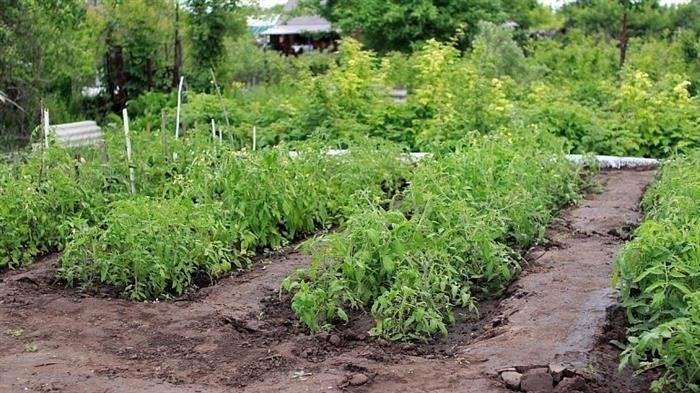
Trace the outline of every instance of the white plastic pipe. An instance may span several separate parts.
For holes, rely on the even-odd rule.
[[[257,131],[256,126],[253,126],[253,137],[252,146],[252,150],[255,151],[256,149],[257,143],[256,145],[257,135]]]
[[[216,141],[217,137],[216,130],[215,121],[212,117],[211,121],[212,133],[212,137],[213,141]]]

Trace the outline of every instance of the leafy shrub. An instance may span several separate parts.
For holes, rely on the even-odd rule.
[[[448,324],[454,320],[452,309],[457,306],[475,309],[474,298],[500,292],[519,269],[518,251],[542,236],[553,211],[563,204],[576,200],[579,195],[579,182],[576,171],[564,158],[559,141],[545,134],[525,131],[521,134],[500,133],[485,137],[473,137],[463,150],[420,162],[401,198],[384,207],[369,204],[361,205],[338,233],[322,237],[311,245],[314,255],[311,266],[288,277],[282,287],[294,293],[292,307],[301,320],[313,331],[329,328],[334,321],[347,321],[347,309],[370,309],[377,322],[371,333],[395,340],[423,337],[446,331]]]
[[[89,222],[95,222],[106,203],[101,193],[104,178],[99,164],[72,156],[68,150],[53,146],[45,151],[41,150],[31,154],[22,165],[13,169],[4,169],[0,175],[0,246],[0,267],[15,267],[29,262],[37,255],[51,251],[61,250],[71,230],[69,222],[74,218],[79,217]]]
[[[650,369],[659,366],[665,366],[665,374],[653,384],[654,391],[665,391],[669,389],[700,391],[700,363],[697,357],[700,333],[700,220],[700,153],[696,152],[687,157],[679,157],[664,165],[658,182],[644,197],[643,206],[647,214],[646,219],[636,231],[634,239],[623,248],[617,261],[614,278],[621,286],[623,302],[632,325],[627,349],[622,354],[621,367],[630,366]]]
[[[59,275],[71,285],[88,285],[103,283],[121,289],[136,299],[152,298],[172,293],[179,295],[192,285],[193,276],[203,273],[215,278],[235,267],[241,268],[253,253],[262,248],[278,249],[294,239],[315,230],[342,222],[356,201],[354,194],[360,190],[373,201],[395,191],[409,168],[399,160],[399,150],[394,146],[369,142],[351,149],[349,154],[329,157],[318,143],[299,145],[296,157],[292,156],[288,148],[266,149],[250,153],[233,151],[225,148],[198,151],[190,161],[185,153],[176,161],[188,163],[186,170],[174,168],[170,180],[161,182],[161,196],[119,200],[111,204],[106,218],[94,225],[75,224],[76,230],[61,260],[62,265]]]

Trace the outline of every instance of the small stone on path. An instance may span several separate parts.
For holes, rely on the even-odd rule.
[[[519,390],[521,382],[522,374],[515,371],[505,371],[500,375],[506,386],[510,389],[515,390]]]
[[[369,380],[369,379],[365,374],[359,373],[355,373],[357,374],[353,374],[351,378],[349,379],[348,383],[353,386],[358,386],[366,384]]]

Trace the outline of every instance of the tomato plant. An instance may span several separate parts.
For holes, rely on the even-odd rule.
[[[242,268],[255,252],[263,248],[278,249],[296,238],[343,221],[355,203],[355,193],[359,191],[375,201],[396,191],[409,168],[400,159],[400,149],[386,144],[369,141],[356,145],[345,155],[328,156],[322,144],[314,142],[296,145],[294,155],[289,148],[283,146],[252,152],[230,150],[221,146],[199,150],[195,153],[183,151],[178,163],[167,166],[172,172],[168,180],[148,186],[144,192],[146,196],[113,201],[108,207],[106,217],[92,224],[78,220],[61,262],[59,276],[72,285],[89,285],[103,283],[122,289],[133,298],[141,299],[170,294],[180,295],[189,288],[195,275],[204,274],[214,279],[234,268]]]
[[[544,229],[556,209],[579,198],[581,181],[577,170],[563,157],[562,141],[531,129],[518,134],[502,132],[488,136],[472,135],[458,151],[422,161],[410,179],[410,185],[388,205],[381,206],[371,203],[360,205],[343,226],[342,231],[319,238],[309,245],[314,254],[310,268],[298,271],[285,280],[282,288],[293,293],[292,308],[312,331],[329,328],[336,321],[347,321],[348,309],[370,310],[377,322],[371,333],[395,340],[418,338],[447,332],[447,326],[454,320],[452,309],[457,306],[475,310],[475,298],[498,294],[519,270],[520,251],[543,236]]]
[[[678,157],[664,165],[657,183],[646,194],[643,201],[646,219],[636,231],[633,240],[624,247],[617,260],[614,279],[621,286],[623,302],[632,326],[629,331],[628,346],[622,355],[621,367],[630,366],[648,369],[664,365],[665,373],[652,387],[657,391],[665,391],[669,389],[700,391],[700,362],[697,357],[697,349],[700,343],[700,153],[696,152],[686,157]]]

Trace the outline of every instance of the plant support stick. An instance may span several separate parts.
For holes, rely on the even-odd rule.
[[[180,79],[177,98],[176,123],[175,138],[177,139],[179,138],[180,128],[180,121],[181,107],[182,91],[184,80],[184,76],[180,78]]]
[[[132,150],[130,137],[129,126],[129,120],[128,115],[126,107],[123,111],[123,117],[125,138],[128,166],[129,164],[129,172],[131,191],[132,195],[136,193],[135,180],[135,174],[134,167],[132,163]]]
[[[166,114],[165,110],[161,110],[161,141],[163,146],[163,150],[166,161],[167,160],[169,159],[169,151],[166,130]]]
[[[49,113],[48,109],[43,109],[42,114],[44,137],[44,147],[48,149],[49,143],[49,135],[50,131],[49,120]]]

